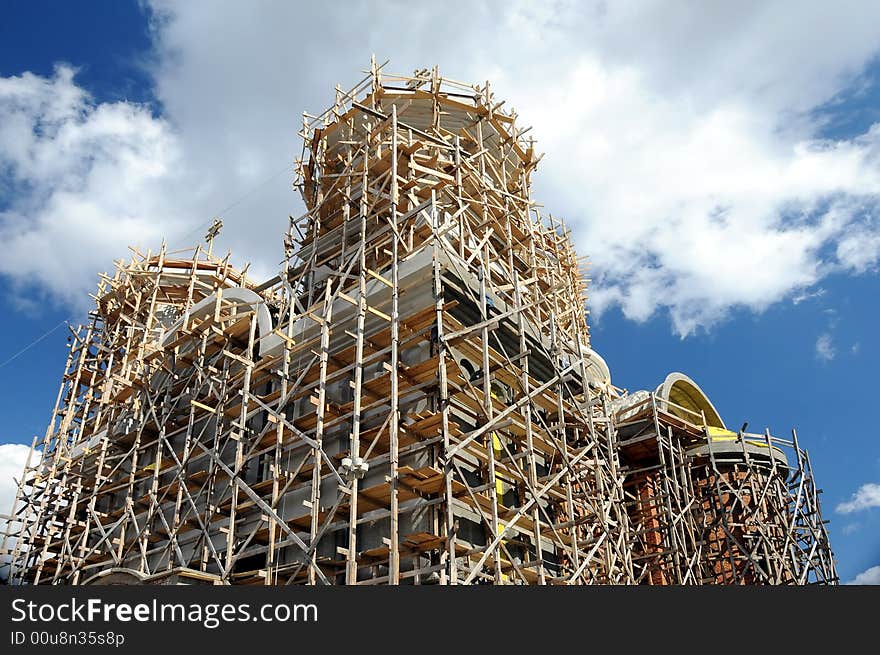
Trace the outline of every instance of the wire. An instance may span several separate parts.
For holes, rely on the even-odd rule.
[[[63,320],[58,324],[45,333],[23,348],[1,363],[0,364],[0,368],[2,368],[16,359],[21,355],[30,349],[38,343],[59,329],[63,325],[67,324],[71,319],[68,318]]]
[[[186,239],[192,234],[205,227],[216,217],[222,218],[225,213],[238,205],[257,191],[284,172],[290,170],[290,163],[285,163],[284,167],[277,171],[271,174],[260,182],[248,190],[231,203],[205,221],[199,224],[183,235],[182,239]]]

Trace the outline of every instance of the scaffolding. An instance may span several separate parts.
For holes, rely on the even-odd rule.
[[[626,470],[626,502],[632,523],[634,571],[637,583],[660,585],[731,584],[836,584],[838,579],[808,453],[800,448],[795,430],[790,441],[771,436],[769,429],[762,436],[719,429],[707,424],[705,415],[652,393],[635,399],[617,414],[621,460]]]
[[[652,395],[644,406],[611,385],[606,363],[591,348],[586,309],[586,261],[577,257],[565,222],[543,213],[530,197],[530,177],[539,161],[533,141],[486,85],[467,85],[440,77],[436,68],[405,76],[387,74],[374,63],[366,77],[319,116],[304,115],[295,181],[308,211],[290,222],[280,274],[260,284],[212,253],[213,239],[223,223],[215,221],[206,250],[138,252],[100,281],[89,323],[72,332],[63,382],[35,464],[27,465],[13,510],[12,576],[18,582],[76,584],[113,581],[233,584],[656,584],[833,582],[833,566],[806,454],[793,441],[794,460],[766,462],[746,448],[731,469],[711,447],[702,423],[683,421]],[[770,451],[782,443],[767,436]]]

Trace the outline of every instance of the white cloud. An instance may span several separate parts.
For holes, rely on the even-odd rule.
[[[825,295],[826,291],[824,288],[820,288],[813,292],[806,290],[795,295],[792,299],[792,304],[797,305],[805,301],[821,297]]]
[[[880,507],[880,484],[872,483],[866,483],[861,486],[852,496],[850,500],[839,504],[836,509],[837,512],[846,514],[875,507]]]
[[[6,515],[11,512],[17,486],[13,478],[20,480],[23,472],[28,453],[30,450],[29,446],[18,444],[2,444],[0,448],[0,514]]]
[[[851,523],[844,526],[841,530],[842,534],[847,535],[851,535],[857,533],[861,529],[861,525],[858,523]]]
[[[874,566],[860,573],[851,581],[846,584],[851,585],[880,585],[880,566]]]
[[[871,83],[861,73],[880,48],[880,6],[858,4],[829,13],[824,3],[801,3],[797,12],[778,4],[718,5],[700,11],[667,3],[446,3],[416,7],[403,3],[379,13],[369,6],[268,4],[255,11],[248,5],[232,5],[219,12],[200,2],[167,4],[157,0],[154,21],[156,92],[164,112],[160,119],[129,103],[90,106],[69,80],[42,81],[55,88],[57,122],[78,135],[106,112],[117,118],[112,133],[130,157],[96,145],[114,142],[107,135],[65,141],[55,132],[31,139],[33,108],[9,126],[18,148],[5,148],[15,162],[30,161],[19,141],[43,144],[42,167],[62,153],[56,176],[32,174],[33,192],[17,205],[12,260],[0,270],[20,280],[35,279],[67,298],[92,285],[92,272],[121,254],[129,239],[153,246],[167,232],[181,246],[183,234],[260,181],[272,181],[227,214],[220,244],[269,272],[283,255],[279,238],[289,214],[301,211],[287,175],[271,177],[299,153],[298,116],[302,110],[319,111],[331,102],[335,83],[346,86],[356,81],[371,52],[392,59],[391,70],[406,71],[438,63],[443,74],[473,82],[491,80],[498,96],[517,109],[547,155],[536,178],[536,199],[573,226],[580,251],[593,259],[592,310],[598,313],[616,304],[637,321],[668,310],[675,330],[682,336],[720,321],[735,307],[759,311],[780,300],[798,298],[834,270],[858,274],[873,270],[880,255],[880,221],[875,213],[880,195],[880,125],[848,140],[828,141],[817,137],[826,117],[853,90]],[[29,262],[25,252],[57,252],[65,238],[82,245],[87,226],[111,225],[120,216],[123,228],[75,257],[72,264]],[[70,177],[86,182],[62,193],[58,187]],[[406,14],[406,26],[387,17]]]
[[[834,359],[836,352],[831,335],[828,333],[823,333],[818,338],[815,345],[816,357],[822,361],[830,361]]]
[[[29,450],[28,446],[17,444],[2,444],[0,448],[0,515],[7,516],[11,514],[17,489],[16,481],[21,479]],[[0,553],[0,581],[8,576],[8,566],[9,556],[5,553]],[[6,518],[0,518],[0,543],[6,531],[8,524]],[[12,549],[15,544],[15,539],[11,536],[6,543],[6,549]],[[15,531],[17,524],[13,523],[11,533]]]
[[[0,182],[5,185],[9,204],[0,211],[0,240],[4,245],[4,255],[0,260],[0,272],[11,279],[25,298],[35,289],[48,292],[67,303],[83,307],[89,302],[87,293],[95,287],[97,271],[109,269],[113,259],[129,254],[126,246],[157,247],[163,235],[177,233],[173,220],[188,205],[184,194],[167,195],[175,186],[178,141],[165,121],[153,117],[147,108],[125,102],[93,104],[86,92],[75,84],[73,68],[60,65],[51,79],[30,74],[0,79]]]
[[[837,243],[836,254],[839,261],[848,268],[857,273],[862,273],[875,268],[880,256],[880,233],[868,226],[855,226]]]

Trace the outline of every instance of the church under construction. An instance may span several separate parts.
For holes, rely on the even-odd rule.
[[[809,458],[794,432],[787,438],[729,430],[704,392],[688,376],[674,372],[649,391],[626,392],[612,385],[608,367],[591,343],[586,314],[587,273],[564,223],[541,212],[530,196],[530,179],[539,161],[534,142],[488,87],[442,79],[434,68],[399,77],[376,67],[320,116],[305,115],[295,182],[308,210],[284,234],[285,261],[275,278],[255,281],[209,247],[139,252],[99,280],[90,319],[71,336],[62,383],[46,434],[33,445],[4,539],[12,582],[28,584],[556,584],[836,584],[837,576]]]

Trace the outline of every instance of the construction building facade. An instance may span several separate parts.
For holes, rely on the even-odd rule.
[[[157,583],[260,584],[834,584],[838,581],[809,460],[797,440],[729,431],[696,382],[674,373],[653,392],[626,393],[612,385],[608,366],[591,347],[586,310],[586,272],[564,223],[540,212],[530,195],[530,178],[539,161],[533,142],[488,88],[454,82],[425,69],[410,76],[389,75],[374,65],[365,79],[320,116],[305,116],[296,184],[308,209],[285,234],[285,261],[277,277],[257,282],[208,250],[137,252],[100,280],[90,321],[71,336],[63,380],[46,436],[34,444],[5,539],[13,581],[29,584]]]

